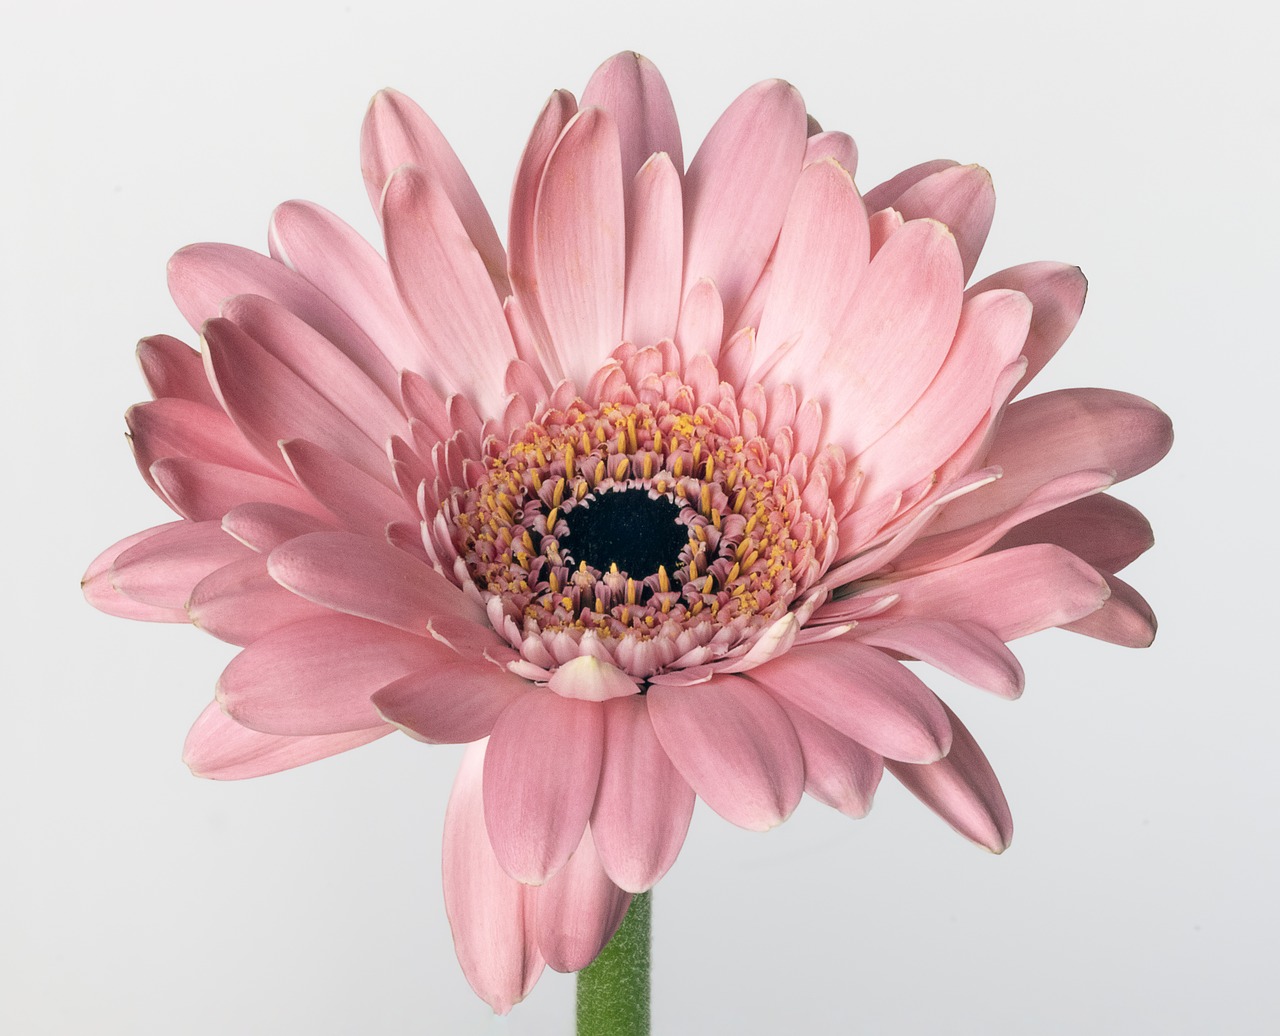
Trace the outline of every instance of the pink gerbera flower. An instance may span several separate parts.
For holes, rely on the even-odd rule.
[[[958,719],[902,661],[914,658],[1004,698],[1018,697],[1024,676],[1006,642],[1053,625],[1134,647],[1150,643],[1156,625],[1147,604],[1115,574],[1152,544],[1147,521],[1104,491],[1155,463],[1170,447],[1170,422],[1146,400],[1103,389],[1075,389],[1017,398],[1069,335],[1084,302],[1085,280],[1076,268],[1042,261],[1001,271],[966,289],[992,219],[995,195],[984,169],[940,161],[914,167],[862,195],[851,137],[818,129],[790,84],[764,81],[733,101],[685,169],[674,108],[656,68],[626,53],[599,68],[581,98],[557,91],[540,114],[515,176],[507,251],[458,159],[428,116],[390,90],[373,99],[362,132],[362,170],[385,236],[386,259],[335,216],[308,202],[287,202],[274,212],[267,256],[225,244],[190,245],[169,263],[172,296],[202,341],[199,353],[167,335],[143,339],[138,355],[153,398],[126,416],[141,475],[180,519],[118,542],[88,568],[84,591],[95,607],[127,618],[187,623],[241,647],[186,741],[191,770],[216,779],[258,776],[329,756],[400,729],[427,743],[470,743],[449,807],[444,840],[444,892],[460,961],[477,992],[500,1011],[526,995],[543,967],[580,970],[603,949],[635,894],[657,883],[678,855],[697,795],[731,823],[763,831],[786,819],[805,792],[855,818],[866,814],[884,767],[964,836],[998,853],[1011,839],[1010,813],[986,758]]]

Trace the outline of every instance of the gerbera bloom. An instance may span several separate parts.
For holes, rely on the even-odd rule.
[[[122,540],[89,566],[84,591],[93,605],[126,618],[187,623],[241,647],[187,739],[186,761],[201,776],[242,779],[297,766],[401,730],[426,743],[470,743],[447,809],[443,886],[459,957],[474,988],[499,1011],[525,996],[543,967],[580,970],[603,949],[635,894],[659,881],[681,849],[696,795],[733,824],[763,831],[783,821],[806,792],[855,818],[866,814],[884,767],[962,834],[996,853],[1010,842],[1011,817],[991,767],[967,730],[903,660],[919,660],[1000,697],[1018,697],[1024,676],[1006,642],[1053,625],[1134,647],[1152,640],[1152,611],[1116,573],[1152,544],[1145,519],[1104,491],[1155,463],[1170,447],[1170,422],[1146,400],[1103,389],[1075,389],[1017,398],[1072,331],[1086,287],[1077,268],[1043,261],[1002,271],[966,288],[993,218],[994,194],[986,171],[941,160],[914,167],[864,194],[855,186],[857,151],[849,135],[821,131],[790,84],[764,81],[734,100],[685,169],[674,107],[654,66],[626,53],[598,69],[581,98],[557,91],[539,115],[515,176],[507,250],[455,154],[423,111],[391,90],[375,97],[362,128],[362,170],[384,233],[386,259],[337,217],[308,202],[285,202],[272,216],[268,256],[222,243],[185,247],[168,266],[173,299],[200,337],[200,352],[167,335],[143,339],[138,355],[153,398],[126,416],[141,475],[179,519]]]

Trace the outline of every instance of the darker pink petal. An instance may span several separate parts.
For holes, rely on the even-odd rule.
[[[950,166],[932,173],[916,182],[887,204],[902,214],[905,219],[932,218],[946,224],[954,235],[964,264],[965,281],[971,276],[991,226],[995,207],[995,194],[989,173],[981,165],[962,166]]]
[[[1006,800],[991,766],[972,736],[955,715],[948,709],[953,735],[952,749],[945,759],[925,765],[886,761],[887,769],[919,799],[961,834],[994,853],[1001,853],[1010,845],[1013,829],[1012,820]]]
[[[1150,646],[1156,636],[1157,624],[1154,613],[1147,601],[1132,587],[1114,574],[1098,573],[1106,580],[1111,592],[1102,608],[1064,626],[1068,630],[1122,646],[1138,648]]]
[[[400,678],[377,691],[372,698],[373,704],[383,718],[420,740],[430,743],[468,743],[488,736],[499,717],[518,697],[530,690],[531,684],[484,659],[462,660],[450,649],[440,645],[432,665]]]
[[[1100,494],[1081,499],[1025,521],[1010,530],[992,549],[997,550],[1034,543],[1052,543],[1063,547],[1104,572],[1119,572],[1153,545],[1154,536],[1149,522],[1136,508],[1110,495]]]
[[[567,863],[535,893],[537,939],[539,948],[548,965],[557,971],[570,972],[581,970],[598,956],[619,927],[633,897],[615,885],[604,871],[593,844],[590,827],[583,831],[582,841]]]
[[[533,905],[534,890],[512,879],[499,864],[489,840],[482,793],[486,743],[480,742],[467,747],[449,801],[445,819],[443,846],[443,881],[445,905],[459,961],[474,991],[501,1015],[527,996],[543,970],[544,961],[537,945]]]
[[[647,696],[649,713],[659,742],[689,785],[711,808],[732,823],[750,830],[767,831],[787,818],[799,802],[804,790],[804,767],[799,743],[785,712],[766,692],[739,677],[724,675],[708,683],[688,687],[652,686]]]
[[[291,593],[271,578],[267,570],[266,558],[258,553],[216,569],[195,585],[187,602],[187,614],[197,627],[218,638],[242,647],[275,630],[302,620],[318,618],[328,614],[327,610]]]
[[[805,791],[814,798],[856,819],[863,817],[870,811],[875,791],[881,779],[884,764],[882,757],[813,716],[781,695],[775,697],[792,723],[801,746],[805,769]]]
[[[144,338],[138,343],[137,357],[146,383],[154,399],[173,397],[213,407],[218,406],[218,402],[206,378],[200,354],[176,338],[161,334]]]
[[[953,622],[924,619],[890,619],[864,621],[854,630],[854,636],[863,643],[892,650],[927,663],[967,683],[1006,698],[1017,698],[1022,692],[1026,678],[1021,665],[999,637],[990,630],[974,622]]]
[[[183,752],[183,760],[195,776],[218,780],[240,780],[284,771],[365,745],[393,731],[393,727],[383,724],[368,729],[334,734],[295,737],[261,733],[242,726],[226,715],[216,701],[206,708],[188,733]]]
[[[600,773],[604,731],[602,704],[564,698],[547,691],[532,689],[509,705],[492,730],[485,767],[484,788],[486,822],[495,852],[504,870],[519,881],[539,885],[563,866],[580,841],[595,798]]]
[[[621,170],[624,180],[628,182],[654,153],[666,153],[677,171],[684,167],[681,137],[674,105],[660,72],[648,59],[634,52],[623,52],[607,60],[594,73],[584,89],[581,99],[582,108],[597,107],[608,111],[618,129],[621,148]]]
[[[142,604],[168,610],[183,609],[195,585],[212,572],[228,564],[251,555],[248,549],[225,533],[217,521],[173,523],[140,535],[136,542],[116,556],[107,575],[111,587]]]
[[[184,522],[175,522],[131,535],[105,550],[90,564],[81,580],[82,590],[88,603],[99,610],[118,617],[157,622],[187,622],[188,616],[181,606],[173,607],[143,603],[121,593],[111,582],[111,570],[117,558],[135,545],[142,543],[163,530],[186,527]]]

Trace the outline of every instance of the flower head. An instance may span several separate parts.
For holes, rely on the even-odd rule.
[[[311,203],[287,202],[273,214],[268,256],[227,245],[190,245],[169,263],[171,293],[202,341],[199,353],[167,335],[143,339],[138,354],[154,398],[126,415],[141,475],[180,518],[117,543],[88,568],[84,592],[97,608],[133,619],[188,622],[241,647],[187,740],[187,761],[198,775],[239,779],[297,766],[401,730],[426,743],[471,743],[450,800],[445,833],[445,895],[460,960],[475,989],[500,1011],[526,995],[544,965],[576,971],[600,953],[635,893],[653,886],[677,858],[697,795],[730,822],[761,831],[784,821],[805,792],[854,817],[866,814],[884,767],[961,833],[997,853],[1009,843],[1012,820],[988,761],[957,718],[902,661],[916,659],[1004,698],[1020,694],[1024,676],[1006,642],[1053,625],[1137,647],[1155,635],[1150,608],[1115,574],[1152,543],[1145,519],[1104,491],[1156,462],[1171,444],[1168,419],[1144,399],[1094,388],[1019,397],[1073,329],[1086,289],[1078,269],[1044,261],[1001,271],[966,289],[993,217],[994,193],[984,169],[938,161],[911,168],[863,195],[855,185],[857,150],[846,134],[820,131],[790,84],[761,82],[733,101],[685,169],[674,108],[656,68],[626,53],[599,68],[581,99],[557,91],[539,116],[515,177],[507,250],[455,154],[422,110],[390,90],[375,97],[362,130],[362,169],[385,236],[386,259],[338,218]]]

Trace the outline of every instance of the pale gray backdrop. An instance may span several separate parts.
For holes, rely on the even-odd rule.
[[[185,331],[164,289],[164,260],[187,241],[216,239],[262,248],[270,208],[290,196],[314,199],[373,232],[357,158],[358,127],[370,94],[392,84],[418,99],[446,131],[504,226],[509,179],[531,120],[552,88],[580,89],[599,60],[628,47],[657,61],[676,96],[689,154],[720,110],[747,84],[775,75],[795,82],[826,127],[850,130],[861,144],[863,188],[905,166],[938,155],[987,164],[999,190],[998,218],[978,275],[1026,259],[1079,262],[1093,283],[1082,325],[1040,385],[1111,385],[1151,397],[1173,415],[1179,439],[1168,462],[1118,492],[1152,515],[1159,545],[1130,571],[1163,620],[1155,648],[1135,653],[1053,631],[1017,645],[1030,677],[1025,699],[1011,704],[935,679],[987,748],[1012,800],[1018,836],[1001,859],[967,845],[888,780],[870,819],[854,823],[808,801],[787,825],[765,836],[743,833],[700,808],[680,862],[655,892],[655,1019],[658,1033],[1115,1034],[1276,1032],[1277,725],[1275,543],[1277,86],[1269,67],[1276,26],[1261,4],[810,3],[462,4],[169,2],[6,6],[0,67],[5,647],[0,772],[0,1030],[22,1034],[569,1033],[573,980],[548,972],[529,1000],[500,1021],[470,992],[454,959],[439,890],[440,829],[457,749],[431,749],[400,737],[294,772],[239,785],[198,782],[179,763],[180,743],[233,650],[188,628],[125,623],[83,606],[76,581],[98,549],[167,515],[138,479],[122,436],[122,410],[143,396],[132,347],[141,334]]]

